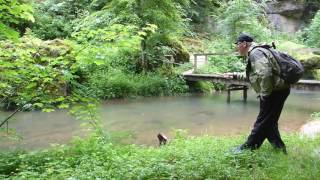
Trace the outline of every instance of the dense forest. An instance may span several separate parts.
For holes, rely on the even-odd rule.
[[[281,31],[271,23],[267,15],[270,2],[263,0],[137,0],[0,0],[0,105],[3,110],[38,110],[49,112],[59,109],[67,109],[78,118],[89,122],[95,131],[87,140],[76,140],[71,147],[61,147],[32,154],[23,151],[0,153],[0,177],[17,176],[21,178],[51,178],[64,179],[69,177],[78,179],[114,177],[120,179],[156,179],[160,178],[171,179],[203,179],[207,178],[228,179],[249,177],[267,179],[284,177],[290,179],[298,177],[311,179],[319,176],[319,163],[308,150],[315,148],[320,140],[310,141],[309,145],[289,158],[279,154],[270,155],[267,148],[255,155],[250,152],[236,158],[231,155],[226,155],[216,146],[221,140],[217,139],[211,140],[207,137],[188,139],[184,133],[179,131],[171,146],[159,149],[143,148],[134,145],[122,146],[115,144],[100,125],[98,116],[95,112],[100,101],[104,100],[145,96],[171,96],[197,92],[208,92],[214,89],[223,89],[224,85],[205,82],[187,83],[180,74],[192,68],[190,58],[194,52],[235,52],[234,41],[241,32],[247,32],[254,36],[256,41],[268,43],[275,42],[279,49],[287,51],[302,62],[306,69],[305,79],[320,79],[320,10],[320,1],[294,0],[298,5],[305,7],[305,11],[297,18],[303,22],[295,32],[287,32]],[[198,73],[219,73],[244,71],[246,65],[236,56],[233,54],[210,57],[208,64],[198,69]],[[296,134],[285,137],[293,144],[303,148],[304,143]],[[220,147],[228,147],[237,143],[239,139],[226,138]],[[296,174],[301,168],[309,172],[304,174]],[[315,113],[314,118],[319,119],[319,113]],[[270,166],[280,161],[275,167]],[[175,62],[169,61],[172,56]]]

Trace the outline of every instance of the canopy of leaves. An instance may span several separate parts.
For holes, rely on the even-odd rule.
[[[218,26],[218,30],[228,41],[231,44],[241,32],[248,32],[255,37],[258,41],[265,40],[271,36],[271,29],[268,25],[265,15],[264,10],[264,2],[258,3],[256,1],[248,0],[235,0],[234,1],[230,1],[221,4],[221,8],[219,8],[219,12],[216,18]]]
[[[82,30],[73,34],[74,39],[81,44],[79,52],[77,57],[79,64],[85,71],[89,73],[102,68],[107,71],[111,68],[134,71],[132,66],[135,66],[135,59],[140,51],[140,45],[142,37],[139,34],[138,27],[131,25],[112,24],[111,26],[94,30],[89,27]]]
[[[182,45],[177,45],[184,32],[188,30],[186,18],[185,18],[185,11],[183,7],[188,7],[189,2],[185,0],[170,0],[162,1],[162,3],[158,3],[158,1],[150,0],[119,0],[115,1],[111,1],[107,3],[103,10],[98,11],[91,14],[85,18],[78,21],[74,29],[74,35],[88,31],[96,31],[96,33],[104,31],[105,27],[109,27],[120,24],[124,27],[129,28],[135,26],[139,36],[141,37],[140,44],[134,44],[140,48],[140,59],[138,56],[136,60],[142,60],[137,63],[141,65],[134,71],[148,70],[146,71],[153,70],[163,63],[159,60],[164,57],[165,54],[180,54],[184,51]],[[117,46],[116,42],[114,45]]]
[[[32,29],[35,35],[40,38],[45,40],[59,38],[65,38],[70,36],[73,31],[73,27],[74,25],[73,20],[88,15],[89,11],[89,6],[92,0],[47,0],[42,2],[34,4],[35,8],[35,22],[32,26]]]

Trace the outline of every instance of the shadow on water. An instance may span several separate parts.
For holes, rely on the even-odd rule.
[[[231,104],[226,103],[226,93],[217,93],[205,96],[199,95],[172,97],[141,98],[137,99],[116,100],[104,102],[101,107],[101,114],[103,125],[108,132],[118,132],[114,134],[127,135],[132,134],[134,138],[125,140],[126,142],[139,144],[154,145],[158,144],[156,136],[157,132],[162,132],[172,137],[172,129],[188,129],[189,134],[194,135],[206,134],[220,136],[236,135],[249,133],[252,125],[257,115],[259,108],[259,103],[253,92],[248,93],[248,102],[243,104],[241,92],[232,93]],[[17,114],[10,123],[10,127],[16,129],[17,132],[23,136],[23,140],[19,142],[0,142],[0,149],[6,149],[20,147],[30,149],[49,147],[51,143],[65,143],[69,142],[73,136],[83,136],[86,134],[80,126],[80,122],[74,120],[64,111],[57,111],[52,113],[32,112],[25,112]],[[312,112],[319,111],[320,103],[320,92],[296,91],[292,91],[285,105],[279,124],[281,130],[287,132],[297,131],[304,123],[308,121]],[[10,113],[7,112],[0,112],[0,120]]]

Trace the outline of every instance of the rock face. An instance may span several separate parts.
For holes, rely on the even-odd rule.
[[[297,31],[308,21],[312,18],[315,13],[319,8],[316,4],[311,2],[305,3],[304,1],[284,0],[279,0],[275,2],[272,1],[267,3],[267,8],[266,10],[269,21],[272,23],[277,30],[284,32],[292,33]]]
[[[300,128],[300,133],[303,137],[304,136],[311,138],[314,138],[319,135],[320,135],[320,121],[312,121],[308,123],[307,123]]]

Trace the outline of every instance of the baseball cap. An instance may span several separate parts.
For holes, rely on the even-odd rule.
[[[252,36],[246,33],[241,33],[238,37],[236,42],[234,43],[237,44],[239,42],[245,42],[243,41],[249,42],[253,42],[254,40]]]

